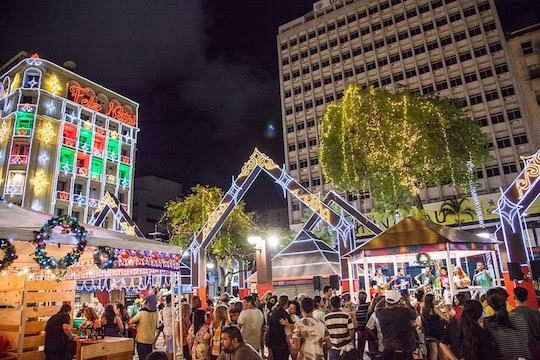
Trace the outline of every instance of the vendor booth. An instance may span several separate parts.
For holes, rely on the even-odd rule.
[[[130,291],[144,292],[156,287],[171,289],[174,303],[174,289],[189,289],[189,267],[183,263],[179,248],[139,237],[84,224],[79,226],[76,219],[68,216],[52,217],[47,214],[24,209],[4,201],[0,201],[0,320],[0,336],[9,341],[8,355],[14,358],[38,360],[45,358],[43,350],[45,325],[49,317],[57,313],[63,303],[72,305],[71,319],[81,304],[85,292],[107,296],[100,302],[105,303],[113,300],[108,297],[113,291],[124,294]],[[133,359],[133,338],[82,338],[76,345],[78,359]],[[125,297],[114,300],[125,301]]]
[[[480,237],[471,233],[448,227],[435,224],[430,221],[412,217],[408,217],[346,254],[352,266],[361,266],[364,270],[373,269],[379,264],[393,264],[395,274],[399,263],[412,263],[417,262],[419,254],[434,261],[438,260],[445,261],[448,272],[452,277],[455,264],[460,264],[460,259],[480,255],[489,254],[493,260],[493,271],[496,283],[500,285],[499,267],[497,263],[499,242],[489,238]],[[369,295],[369,271],[364,271],[364,285]],[[458,292],[453,281],[450,281],[450,290],[452,295]],[[474,287],[469,287],[467,291],[475,290]]]

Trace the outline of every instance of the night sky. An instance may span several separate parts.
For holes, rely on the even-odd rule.
[[[69,59],[77,64],[75,72],[140,103],[136,176],[153,174],[181,182],[186,189],[197,183],[229,187],[232,175],[237,175],[243,163],[256,145],[280,164],[284,162],[281,124],[276,39],[278,26],[308,12],[312,8],[313,0],[137,0],[114,0],[74,1],[27,0],[11,2],[1,10],[0,62],[5,62],[21,50],[39,53],[42,57],[59,64]],[[533,0],[505,0],[509,11],[503,12],[503,20],[512,27],[535,20],[523,16],[535,12],[523,11],[540,2]],[[283,205],[278,192],[269,197],[261,186],[269,183],[259,184],[248,201],[265,206]]]

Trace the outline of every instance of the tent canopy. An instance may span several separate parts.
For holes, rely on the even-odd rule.
[[[32,241],[34,238],[34,232],[39,230],[52,215],[23,208],[4,201],[0,201],[0,238],[4,238],[22,241]],[[81,224],[88,232],[88,246],[92,247],[105,246],[134,250],[148,250],[165,253],[177,254],[181,254],[181,249],[178,247],[144,238],[134,236],[104,228],[85,224]],[[74,236],[61,234],[53,232],[51,236],[51,243],[71,245],[76,243]]]
[[[359,246],[345,256],[352,257],[359,255],[363,251],[369,251],[386,250],[390,248],[424,247],[443,248],[439,245],[444,245],[449,244],[451,248],[457,249],[463,246],[483,247],[484,246],[490,247],[500,242],[491,239],[480,237],[471,233],[450,227],[438,225],[430,221],[416,218],[411,216],[405,218],[385,231]]]
[[[340,266],[338,253],[324,242],[318,239],[310,232],[302,230],[290,244],[284,248],[272,258],[272,275],[273,281],[299,280],[310,279],[317,275],[325,277],[332,275],[339,274],[339,270]],[[256,282],[256,272],[247,279],[248,282]]]

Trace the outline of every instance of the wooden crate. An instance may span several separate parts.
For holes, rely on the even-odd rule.
[[[57,313],[64,302],[73,305],[76,285],[75,281],[26,280],[25,275],[9,275],[0,279],[0,319],[2,319],[0,327],[0,335],[6,337],[9,342],[9,352],[16,355],[17,359],[41,360],[45,358],[43,351],[44,340],[45,336],[44,331],[47,320],[53,315]]]

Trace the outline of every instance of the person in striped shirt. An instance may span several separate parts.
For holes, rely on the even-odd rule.
[[[340,310],[341,304],[341,300],[339,296],[333,296],[330,300],[331,310],[324,318],[324,322],[328,330],[332,344],[332,348],[329,352],[329,360],[339,360],[342,350],[347,351],[353,348],[354,324],[349,314]]]

